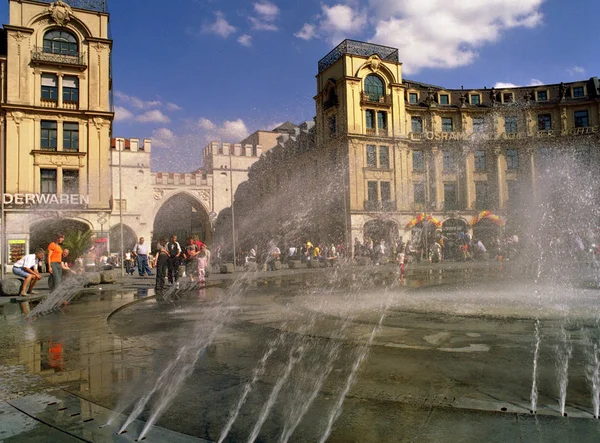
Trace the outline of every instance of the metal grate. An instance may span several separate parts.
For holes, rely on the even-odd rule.
[[[376,53],[382,60],[394,62],[399,62],[398,50],[395,48],[369,43],[353,40],[346,39],[319,61],[318,66],[319,73],[324,71],[344,55],[358,55],[368,57]]]

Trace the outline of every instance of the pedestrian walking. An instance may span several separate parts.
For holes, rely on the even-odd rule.
[[[135,245],[134,250],[135,256],[137,257],[138,267],[138,272],[140,277],[143,277],[146,272],[148,276],[153,276],[151,269],[149,268],[148,261],[149,247],[144,238],[140,236],[139,242]]]
[[[165,279],[167,272],[167,266],[169,255],[166,244],[167,244],[167,238],[161,238],[157,245],[156,252],[154,258],[154,264],[156,272],[156,278],[155,289],[160,290],[164,289],[165,283]]]

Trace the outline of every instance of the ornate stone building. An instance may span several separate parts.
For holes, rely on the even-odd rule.
[[[2,150],[3,214],[8,246],[3,244],[3,253],[8,252],[7,263],[21,252],[44,245],[52,231],[67,229],[71,223],[99,232],[110,210],[111,187],[109,165],[109,148],[113,117],[111,95],[111,41],[109,37],[109,18],[105,0],[72,0],[58,1],[8,0],[10,22],[2,30],[2,53],[0,59],[2,87],[0,110]]]
[[[600,88],[598,78],[565,83],[504,89],[451,89],[402,78],[402,66],[395,48],[346,40],[318,62],[315,127],[310,142],[303,143],[293,140],[274,150],[252,168],[246,194],[251,200],[249,219],[256,219],[258,213],[267,212],[273,200],[292,202],[310,216],[294,216],[292,212],[282,217],[292,223],[283,232],[275,226],[271,235],[289,241],[289,232],[318,241],[345,241],[348,246],[357,238],[371,237],[376,240],[417,239],[426,230],[439,229],[451,236],[459,231],[473,231],[482,238],[498,235],[505,223],[516,222],[512,212],[521,197],[536,194],[539,179],[546,165],[559,155],[569,156],[586,171],[600,164],[599,137]],[[284,205],[278,213],[288,210]]]

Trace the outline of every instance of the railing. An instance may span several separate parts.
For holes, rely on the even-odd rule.
[[[106,13],[108,12],[107,7],[107,0],[63,0],[63,2],[74,8]],[[53,3],[57,0],[35,0],[42,3]]]
[[[391,106],[392,102],[391,99],[391,95],[381,95],[381,96],[364,92],[361,92],[361,103],[380,104],[388,106]]]
[[[39,62],[63,65],[70,65],[82,67],[86,67],[87,65],[85,58],[85,53],[80,53],[78,52],[70,54],[60,54],[49,52],[45,52],[43,47],[35,46],[32,51],[32,61]]]
[[[383,201],[364,200],[364,210],[374,212],[392,212],[397,210],[397,206],[396,201],[389,200]]]
[[[354,40],[346,39],[337,46],[318,62],[318,73],[322,72],[332,65],[345,54],[369,57],[375,54],[379,56],[382,60],[394,62],[399,62],[398,49],[390,47],[363,42]]]
[[[58,106],[58,101],[53,99],[41,99],[41,106],[47,108],[57,108]]]
[[[63,107],[64,109],[73,110],[77,110],[78,108],[79,102],[77,101],[63,101]]]

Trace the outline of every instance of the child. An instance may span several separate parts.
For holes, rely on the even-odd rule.
[[[399,264],[400,276],[400,283],[404,283],[405,271],[405,253],[401,250],[402,251],[398,253],[397,258]]]
[[[200,247],[200,251],[197,256],[198,270],[198,281],[200,284],[204,284],[206,280],[206,268],[208,261],[208,256],[206,252],[206,248],[203,243]]]

